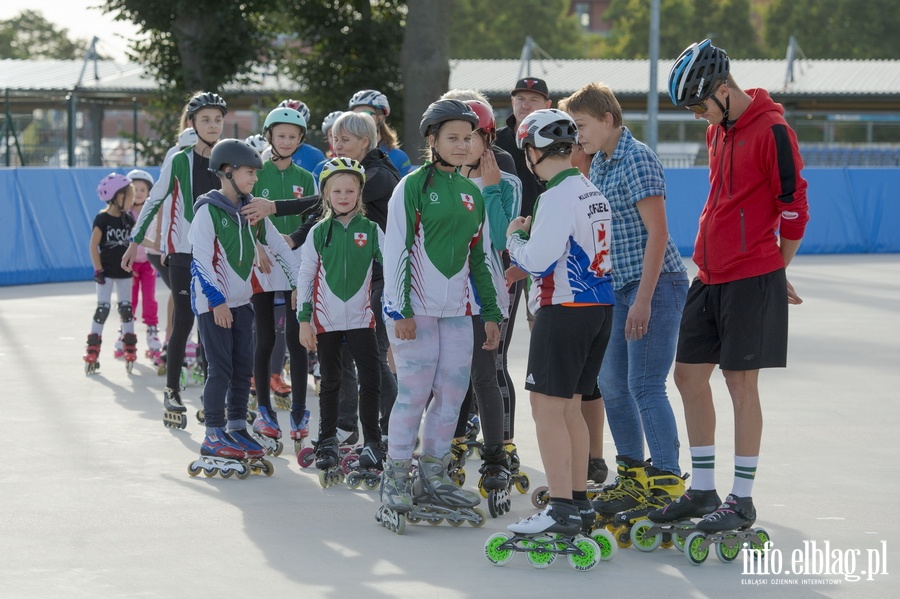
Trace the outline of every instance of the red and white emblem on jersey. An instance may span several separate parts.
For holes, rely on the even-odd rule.
[[[354,235],[354,240],[357,246],[361,248],[367,244],[367,233],[359,232]]]
[[[293,188],[293,194],[295,199],[299,199],[299,198],[303,197],[303,192],[304,190],[302,186],[294,185]]]
[[[463,205],[471,212],[474,210],[474,200],[472,196],[468,194],[461,194],[460,193]]]

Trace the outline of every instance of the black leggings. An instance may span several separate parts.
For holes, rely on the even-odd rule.
[[[504,440],[504,409],[495,369],[497,363],[496,350],[487,351],[481,348],[487,339],[481,315],[472,316],[474,345],[471,366],[470,384],[460,410],[455,437],[464,437],[468,416],[472,410],[473,396],[477,396],[477,404],[485,445],[500,445]]]
[[[274,304],[276,292],[262,292],[253,295],[251,299],[255,313],[256,345],[254,356],[254,377],[258,404],[272,410],[269,382],[271,372],[270,361],[275,343],[275,314]],[[308,353],[299,340],[299,325],[294,310],[286,309],[285,321],[286,342],[290,357],[292,397],[291,415],[295,422],[299,423],[306,409],[306,402],[308,367]]]
[[[182,253],[168,254],[166,262],[169,276],[169,284],[174,302],[172,330],[168,342],[166,354],[166,368],[167,387],[176,391],[180,389],[180,382],[181,368],[184,363],[186,344],[194,324],[194,315],[191,303],[191,254]]]
[[[363,437],[366,444],[381,441],[379,421],[380,405],[381,374],[378,356],[378,348],[374,330],[367,328],[321,333],[317,334],[317,347],[321,377],[319,439],[326,439],[335,436],[338,422],[339,398],[343,367],[342,349],[345,341],[347,348],[355,361],[359,380],[359,414],[362,426]]]
[[[511,343],[515,320],[520,300],[523,296],[524,280],[519,280],[510,287],[509,292],[510,303],[509,312],[509,318],[503,321],[500,326],[500,341],[497,351],[497,377],[504,406],[504,440],[512,440],[514,436],[515,412],[516,399],[515,386],[508,369],[508,353]]]
[[[147,256],[148,260],[160,275],[161,279],[168,289],[170,287],[168,268],[162,261],[162,256],[158,254],[152,254],[148,252]]]

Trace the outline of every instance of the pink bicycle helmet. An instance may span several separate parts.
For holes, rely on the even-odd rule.
[[[118,192],[131,185],[131,181],[127,176],[116,173],[110,173],[103,178],[98,185],[97,192],[100,199],[104,202],[109,202],[113,200]]]

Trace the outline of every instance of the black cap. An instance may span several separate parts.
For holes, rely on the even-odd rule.
[[[524,91],[528,91],[540,94],[548,100],[550,100],[549,92],[546,82],[541,79],[529,77],[518,80],[515,87],[511,92],[511,96],[514,96],[517,92]]]

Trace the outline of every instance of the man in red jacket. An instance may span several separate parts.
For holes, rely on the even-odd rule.
[[[650,515],[651,520],[662,521],[706,515],[697,528],[708,533],[748,528],[756,519],[751,493],[758,460],[762,423],[758,384],[759,369],[786,366],[788,305],[802,303],[786,279],[785,270],[800,245],[808,219],[807,184],[800,174],[803,165],[794,133],[783,118],[783,107],[773,101],[764,89],[741,90],[730,75],[727,54],[706,40],[686,48],[669,73],[669,95],[676,106],[685,107],[710,123],[707,132],[711,189],[701,215],[693,259],[700,270],[689,291],[680,328],[674,377],[683,400],[693,466],[692,487],[678,502]],[[731,493],[721,506],[715,489],[714,470],[716,417],[709,380],[717,363],[722,371],[733,403],[735,427],[735,476]]]

